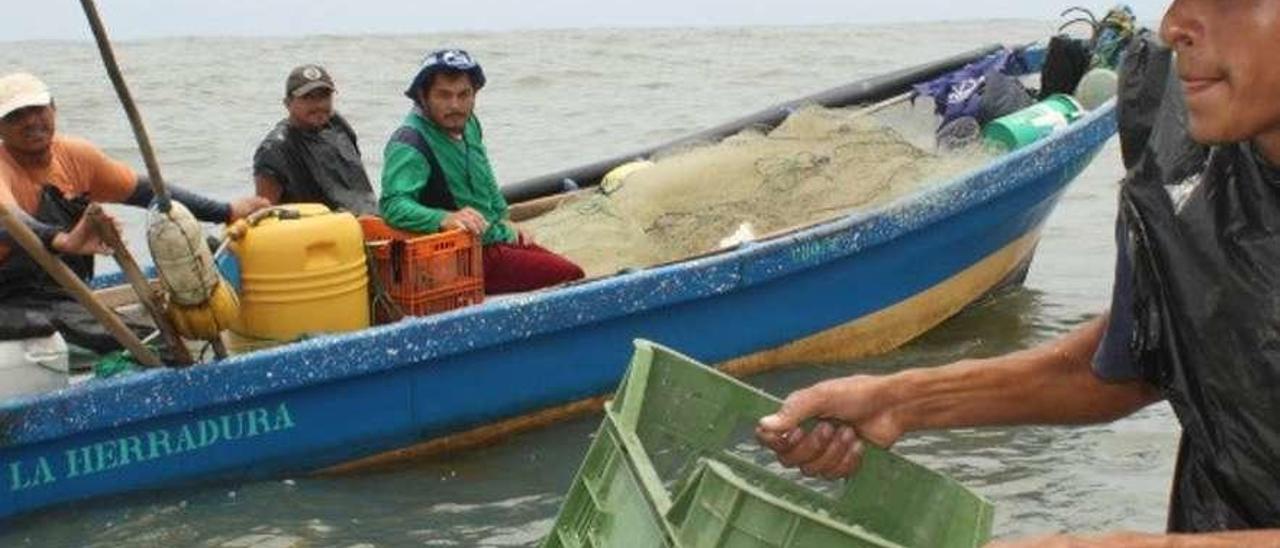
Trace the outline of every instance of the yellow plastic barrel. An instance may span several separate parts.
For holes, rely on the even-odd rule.
[[[241,277],[240,314],[233,331],[243,336],[262,340],[290,341],[309,335],[357,330],[369,327],[368,282],[362,230],[356,218],[348,213],[334,213],[322,204],[292,204],[274,208],[235,228],[231,246],[240,264]]]

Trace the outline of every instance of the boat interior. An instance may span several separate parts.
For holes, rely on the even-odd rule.
[[[875,103],[840,108],[794,107],[778,127],[749,127],[718,142],[689,143],[614,168],[597,185],[511,204],[510,220],[537,235],[538,243],[583,265],[587,278],[571,284],[578,285],[652,268],[731,252],[751,243],[766,241],[858,214],[865,214],[923,192],[987,165],[1004,152],[985,142],[977,125],[941,133],[934,100],[909,92]],[[101,377],[102,357],[72,346],[60,359],[42,359],[24,346],[11,349],[26,363],[35,364],[48,390]],[[147,313],[130,285],[116,285],[96,290],[94,294],[106,306],[124,316],[143,320]],[[189,341],[187,346],[199,363],[210,359],[213,343]],[[241,339],[232,350],[241,353],[289,343],[275,340],[256,345]],[[1037,74],[1021,78],[1028,90],[1039,86]],[[483,297],[493,302],[515,297],[509,295]],[[374,318],[374,323],[384,323],[388,318]]]

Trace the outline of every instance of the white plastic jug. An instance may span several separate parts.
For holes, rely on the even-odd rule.
[[[17,396],[34,394],[56,390],[67,386],[69,381],[69,360],[67,344],[60,333],[55,333],[49,336],[18,340],[0,341],[0,402]]]

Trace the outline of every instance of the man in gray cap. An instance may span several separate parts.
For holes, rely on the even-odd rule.
[[[333,209],[347,210],[359,215],[377,213],[377,201],[363,166],[355,132],[347,122],[333,110],[333,97],[335,90],[333,80],[325,69],[316,65],[303,65],[292,70],[286,81],[284,103],[288,113],[263,140],[255,153],[253,167],[257,195],[277,204],[307,202],[322,203]]]

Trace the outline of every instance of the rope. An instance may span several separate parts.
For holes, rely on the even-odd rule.
[[[381,282],[379,274],[377,259],[373,256],[372,245],[366,244],[364,248],[369,282],[372,290],[369,307],[369,314],[371,319],[378,318],[379,305],[387,312],[391,322],[398,321],[406,316],[404,311],[390,296]]]

